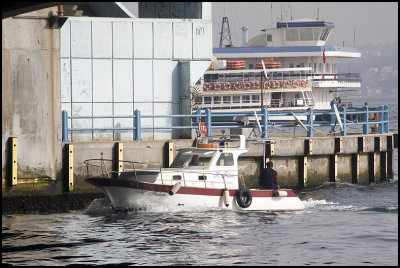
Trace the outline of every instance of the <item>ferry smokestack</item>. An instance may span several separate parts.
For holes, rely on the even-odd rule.
[[[248,28],[245,26],[241,28],[242,30],[242,38],[243,46],[246,46],[248,42]]]

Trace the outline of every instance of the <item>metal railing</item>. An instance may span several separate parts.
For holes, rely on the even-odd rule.
[[[311,108],[308,108],[307,112],[284,112],[268,111],[268,108],[264,108],[257,112],[250,111],[237,113],[227,112],[212,112],[209,108],[202,113],[199,107],[192,115],[141,115],[140,110],[135,110],[134,115],[124,116],[68,116],[67,111],[62,110],[62,142],[69,142],[68,135],[71,132],[88,131],[111,131],[134,130],[134,140],[142,140],[142,130],[181,129],[198,129],[199,122],[204,122],[207,128],[207,135],[210,137],[213,129],[251,128],[260,125],[262,138],[269,138],[269,129],[272,125],[275,127],[293,127],[299,116],[306,116],[308,120],[300,120],[307,131],[307,137],[314,137],[314,131],[316,127],[329,127],[333,128],[338,127],[336,114],[333,107],[330,111],[315,111]],[[339,110],[339,114],[343,128],[340,129],[340,136],[347,136],[347,128],[351,125],[362,126],[362,134],[369,134],[371,125],[377,128],[377,133],[381,134],[389,132],[389,107],[387,105],[378,107],[378,109],[365,106],[360,110],[347,111],[343,105]],[[100,118],[130,118],[135,119],[132,127],[90,128],[68,128],[68,119],[98,119]],[[182,125],[156,126],[150,126],[142,127],[141,121],[145,118],[194,118],[192,124]],[[249,121],[254,123],[245,124],[232,120],[239,117],[248,117]],[[287,121],[279,120],[279,117],[286,117],[291,115],[294,120]],[[361,120],[351,120],[347,119],[353,115]],[[326,118],[321,120],[315,121],[317,116]],[[274,122],[268,119],[270,116],[274,116]],[[221,123],[221,118],[228,120]],[[254,121],[257,117],[258,122]]]

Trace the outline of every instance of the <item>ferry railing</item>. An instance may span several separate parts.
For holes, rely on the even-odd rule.
[[[135,110],[134,115],[124,116],[68,116],[67,110],[62,111],[62,142],[69,142],[68,134],[71,132],[88,131],[114,131],[131,130],[135,132],[134,140],[142,140],[142,130],[181,129],[198,129],[199,122],[204,122],[207,128],[207,135],[211,137],[213,129],[253,128],[255,128],[255,117],[258,118],[261,129],[261,138],[268,138],[270,133],[269,128],[274,127],[294,127],[294,122],[300,126],[299,120],[307,130],[307,137],[314,137],[314,132],[316,127],[331,127],[334,133],[339,126],[336,114],[333,108],[329,111],[314,111],[311,107],[305,112],[285,112],[269,111],[267,107],[255,112],[251,111],[241,112],[213,112],[209,108],[202,112],[199,107],[192,115],[141,115],[140,110]],[[348,110],[343,106],[339,108],[339,115],[343,127],[340,131],[340,136],[347,136],[348,126],[362,126],[362,134],[369,134],[371,126],[378,134],[388,133],[389,129],[389,107],[386,105],[378,107],[378,109],[365,106],[360,110]],[[131,127],[87,128],[68,128],[68,120],[72,119],[98,119],[100,118],[130,118],[134,119]],[[191,125],[176,125],[162,126],[150,126],[142,127],[141,121],[146,118],[193,118]],[[242,122],[234,121],[233,118],[241,118],[246,119]],[[293,117],[293,120],[287,121],[288,116]],[[227,121],[221,121],[221,118],[228,118]],[[274,121],[269,120],[272,115],[274,117]],[[321,120],[316,121],[316,117],[321,117]],[[356,118],[353,120],[349,120],[352,116]],[[304,118],[306,114],[306,120],[300,118]],[[281,116],[282,120],[278,120]]]

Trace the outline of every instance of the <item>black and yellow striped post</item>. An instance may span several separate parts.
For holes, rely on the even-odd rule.
[[[63,184],[62,182],[63,188],[63,192],[71,192],[73,189],[74,183],[74,179],[73,160],[73,145],[71,144],[66,144],[64,145],[63,158]]]
[[[266,168],[267,161],[268,162],[269,162],[272,155],[273,157],[274,153],[274,144],[272,143],[266,143],[265,146],[265,157],[263,167]]]
[[[393,143],[393,138],[395,138],[391,135],[387,136],[387,153],[387,177],[388,179],[392,179],[393,177],[393,160],[394,162],[393,156],[393,152],[394,148]]]
[[[17,160],[17,137],[10,137],[8,140],[8,153],[7,158],[8,156],[8,162],[6,170],[6,176],[7,180],[6,185],[9,188],[18,184],[17,169],[18,165]]]
[[[173,161],[174,154],[173,149],[173,143],[171,142],[166,142],[164,145],[164,162],[163,166],[166,168],[169,168],[171,165]]]
[[[116,142],[114,146],[114,152],[113,171],[113,177],[116,178],[119,176],[122,171],[123,173],[123,143],[120,142]]]

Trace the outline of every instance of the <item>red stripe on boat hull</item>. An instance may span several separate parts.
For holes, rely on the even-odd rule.
[[[87,182],[101,188],[104,187],[119,187],[137,189],[141,190],[159,192],[163,192],[167,193],[172,187],[172,185],[165,185],[146,183],[139,182],[135,181],[125,180],[112,179],[98,178],[90,178],[86,180]],[[223,189],[210,189],[204,188],[186,187],[182,186],[177,193],[178,194],[198,195],[217,196],[223,196]],[[252,197],[272,197],[272,190],[251,190]],[[287,192],[287,197],[297,197],[291,190],[281,189]],[[237,190],[229,190],[229,195],[232,196],[236,195]]]

